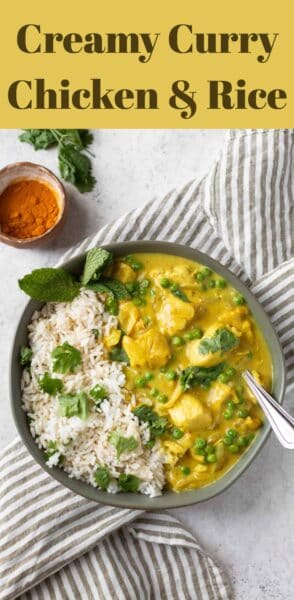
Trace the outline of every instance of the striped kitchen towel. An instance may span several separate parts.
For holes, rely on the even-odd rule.
[[[137,600],[166,599],[229,600],[234,596],[223,571],[198,544],[196,539],[168,512],[146,513],[97,505],[68,491],[39,468],[17,438],[0,456],[0,599],[5,600],[16,598],[43,600],[102,599]],[[294,143],[292,130],[237,130],[229,132],[221,156],[207,176],[148,204],[119,219],[66,254],[63,261],[93,246],[116,241],[143,239],[162,239],[189,245],[209,254],[228,267],[248,285],[263,304],[279,333],[286,359],[289,386],[294,384],[294,250],[293,154]]]

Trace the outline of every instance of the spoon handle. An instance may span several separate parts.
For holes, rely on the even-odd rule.
[[[267,392],[253,377],[249,371],[245,371],[243,374],[243,378],[261,406],[275,434],[282,446],[288,449],[294,449],[294,418]]]

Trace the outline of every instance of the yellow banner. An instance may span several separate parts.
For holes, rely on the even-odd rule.
[[[294,80],[292,76],[293,38],[293,20],[290,11],[290,0],[277,3],[261,0],[210,2],[191,0],[166,2],[150,0],[147,4],[133,0],[107,2],[55,0],[45,3],[38,0],[6,4],[5,19],[1,21],[1,58],[0,127],[36,127],[151,128],[294,127]]]

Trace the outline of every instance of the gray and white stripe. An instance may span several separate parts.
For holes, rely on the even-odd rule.
[[[117,598],[123,600],[163,598],[209,600],[229,600],[232,596],[231,590],[219,566],[201,549],[193,536],[175,519],[167,513],[145,513],[102,506],[76,496],[56,483],[34,463],[20,442],[16,439],[0,456],[0,599],[7,600],[20,596],[22,600],[109,599]],[[278,331],[285,354],[290,384],[294,385],[294,254],[293,231],[294,208],[293,197],[293,130],[237,130],[229,132],[222,155],[208,175],[200,182],[190,182],[181,190],[174,190],[163,199],[157,199],[110,224],[69,252],[63,260],[97,244],[134,239],[163,239],[190,245],[210,254],[236,273],[252,290],[263,304]]]

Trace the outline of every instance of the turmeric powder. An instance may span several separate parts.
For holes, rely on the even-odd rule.
[[[59,210],[54,191],[47,183],[39,180],[27,179],[9,184],[0,196],[0,225],[2,232],[12,237],[20,239],[25,239],[39,236],[43,234],[53,226],[57,219]]]

